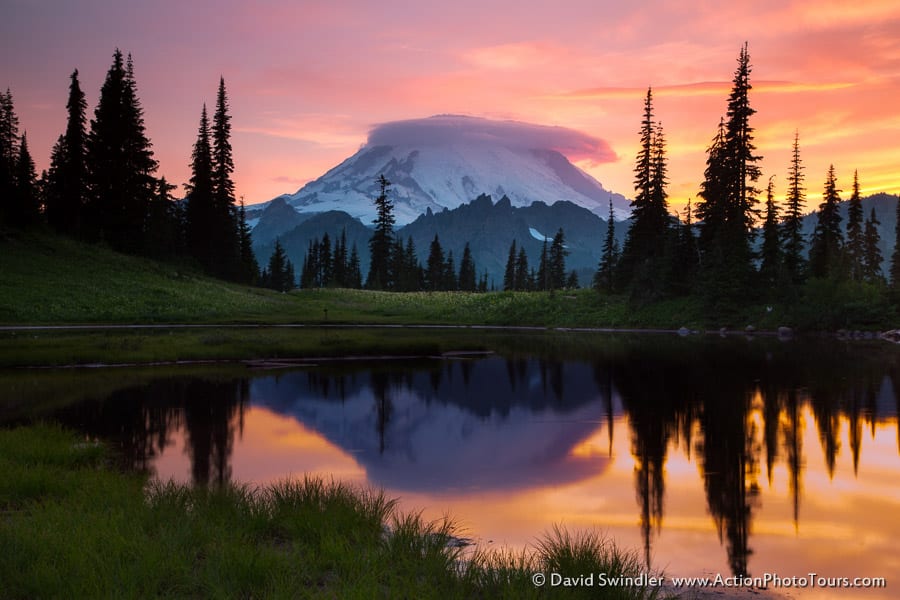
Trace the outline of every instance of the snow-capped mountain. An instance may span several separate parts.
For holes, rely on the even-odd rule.
[[[481,118],[444,115],[421,119],[388,123],[373,129],[366,144],[354,155],[295,193],[280,197],[301,213],[342,210],[368,224],[375,218],[373,200],[379,192],[376,180],[382,174],[392,183],[391,196],[398,226],[408,223],[430,208],[434,212],[455,208],[485,193],[497,199],[507,196],[514,206],[528,206],[536,200],[551,204],[565,199],[607,218],[611,196],[619,219],[630,214],[629,201],[621,195],[610,192],[591,176],[571,163],[567,156],[590,157],[594,160],[613,160],[615,155],[605,142],[573,130],[508,121],[495,121]]]

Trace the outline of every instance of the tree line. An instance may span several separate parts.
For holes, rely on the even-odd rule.
[[[706,169],[695,208],[689,202],[683,215],[670,216],[667,201],[667,164],[664,129],[654,114],[652,88],[647,91],[640,131],[640,148],[635,159],[635,196],[627,234],[621,250],[615,240],[611,201],[609,222],[593,284],[600,293],[627,293],[633,303],[643,304],[674,296],[697,294],[714,310],[722,314],[753,300],[771,301],[795,298],[807,281],[826,280],[839,285],[849,283],[888,289],[900,299],[900,244],[896,245],[891,259],[890,282],[881,271],[879,224],[873,208],[868,216],[863,215],[858,174],[854,173],[846,228],[842,228],[838,205],[840,197],[833,165],[828,170],[814,232],[808,241],[801,230],[806,193],[799,144],[799,133],[795,133],[785,202],[782,208],[774,200],[774,177],[769,177],[764,211],[759,209],[761,158],[755,149],[751,118],[756,112],[749,102],[751,64],[746,43],[741,49],[725,116],[721,118],[707,153]],[[900,206],[898,202],[897,236],[900,240]],[[756,240],[760,221],[762,240]]]
[[[71,74],[67,104],[67,125],[52,149],[50,167],[37,177],[24,130],[20,135],[11,91],[0,94],[0,222],[19,228],[44,224],[59,233],[87,241],[104,243],[118,251],[161,259],[191,259],[213,276],[249,284],[258,282],[260,273],[252,249],[243,203],[236,204],[232,174],[234,169],[229,108],[224,78],[220,78],[215,109],[211,122],[203,104],[198,135],[191,157],[191,178],[183,201],[175,201],[171,194],[175,187],[157,175],[158,165],[144,125],[144,115],[137,89],[133,59],[116,48],[92,118],[88,123],[86,97],[80,86],[78,69]]]

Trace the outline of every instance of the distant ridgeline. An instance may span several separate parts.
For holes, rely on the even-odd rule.
[[[599,261],[603,234],[606,230],[606,221],[588,210],[569,202],[558,202],[549,206],[542,202],[535,202],[527,207],[514,207],[506,196],[495,203],[489,195],[481,195],[470,203],[436,213],[428,211],[409,224],[394,231],[404,244],[411,238],[420,261],[425,264],[428,257],[430,244],[437,234],[445,253],[452,252],[458,265],[466,243],[469,243],[479,278],[487,271],[489,288],[502,289],[504,272],[511,243],[515,241],[518,248],[524,248],[530,265],[537,268],[545,236],[549,244],[560,227],[565,232],[566,269],[576,271],[582,286],[589,286]],[[298,213],[282,199],[274,199],[260,214],[252,233],[255,253],[262,260],[270,255],[277,237],[290,259],[299,270],[311,242],[327,234],[332,242],[339,239],[343,230],[349,248],[356,245],[364,271],[370,260],[368,243],[373,230],[345,212]],[[627,222],[619,222],[615,226],[620,245],[627,229]]]
[[[445,251],[452,251],[458,261],[468,241],[480,276],[486,269],[489,284],[501,290],[509,248],[512,242],[525,249],[530,264],[536,266],[542,249],[542,235],[550,239],[560,227],[564,230],[568,255],[566,259],[567,268],[577,272],[582,287],[589,287],[600,258],[607,221],[587,209],[568,202],[560,202],[550,205],[538,201],[527,207],[513,207],[505,196],[495,203],[489,195],[481,195],[470,203],[436,213],[430,211],[395,232],[405,242],[411,236],[418,257],[424,265],[428,255],[430,242],[437,234]],[[370,257],[368,245],[373,229],[342,211],[299,213],[282,198],[277,198],[261,210],[247,210],[256,223],[252,231],[254,249],[261,264],[272,253],[276,237],[280,240],[290,260],[299,270],[311,242],[327,234],[334,243],[345,231],[348,248],[356,244],[363,269],[368,266]],[[891,254],[895,244],[896,196],[881,193],[862,199],[862,206],[867,217],[874,208],[878,220],[883,273],[888,274]],[[813,212],[803,218],[803,234],[809,239],[816,225],[817,215]],[[615,221],[616,238],[621,248],[629,225],[629,221]],[[846,223],[848,202],[840,203],[841,220]]]

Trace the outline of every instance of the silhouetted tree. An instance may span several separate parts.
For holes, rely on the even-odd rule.
[[[456,291],[458,288],[458,282],[456,272],[455,262],[452,250],[447,253],[446,263],[444,265],[442,281],[440,288],[445,291]]]
[[[872,207],[870,217],[866,220],[865,225],[863,238],[863,276],[865,280],[871,283],[884,283],[881,264],[883,259],[879,246],[880,236],[878,229],[880,222],[877,218],[874,207]]]
[[[504,274],[503,285],[503,289],[506,291],[515,289],[516,257],[517,259],[516,240],[513,240],[510,247]]]
[[[145,220],[150,202],[158,189],[154,174],[158,168],[150,142],[146,135],[142,109],[138,99],[132,59],[130,54],[125,65],[121,51],[117,49],[103,85],[86,144],[86,158],[89,195],[84,222],[90,225],[89,237],[104,240],[116,249],[135,253],[146,246]]]
[[[765,288],[772,290],[778,285],[780,277],[782,258],[781,239],[778,222],[778,210],[774,200],[774,189],[773,176],[768,179],[765,219],[763,226],[763,241],[761,254],[760,277]]]
[[[665,142],[662,126],[653,120],[652,90],[648,88],[640,132],[640,145],[634,169],[636,195],[631,204],[632,208],[631,221],[620,259],[618,277],[626,287],[630,288],[643,299],[657,297],[662,294],[662,272],[664,268],[664,245],[659,242],[665,239],[669,224],[669,217],[667,208]]]
[[[57,231],[62,233],[73,234],[80,230],[83,207],[87,200],[87,174],[86,157],[87,119],[86,114],[87,106],[85,95],[80,89],[77,69],[72,73],[67,104],[68,119],[66,131],[60,138],[51,158],[50,175],[45,196],[45,212],[48,224]]]
[[[701,247],[703,251],[704,291],[713,305],[727,306],[744,301],[751,291],[754,273],[752,248],[758,189],[754,185],[762,173],[757,163],[762,158],[756,155],[750,119],[756,111],[750,106],[749,99],[751,67],[746,43],[741,50],[728,104],[727,117],[709,150],[705,179],[701,192],[702,201],[696,209],[701,221]]]
[[[187,244],[191,254],[205,270],[213,272],[218,258],[215,241],[218,237],[216,233],[216,210],[213,199],[213,165],[209,122],[205,103],[202,108],[197,140],[192,151],[191,178],[186,186],[187,206],[185,211]]]
[[[896,208],[895,235],[895,244],[892,256],[890,269],[891,285],[892,290],[895,296],[900,298],[900,196],[898,196],[898,200]]]
[[[462,258],[460,263],[458,283],[459,290],[464,291],[472,292],[476,291],[476,267],[471,252],[469,243],[467,242],[464,248]]]
[[[803,282],[806,267],[803,252],[805,244],[802,229],[803,210],[805,202],[805,190],[803,186],[803,176],[799,150],[799,135],[796,131],[792,152],[792,158],[788,176],[788,191],[786,200],[787,204],[781,227],[784,253],[784,266],[787,277],[791,283],[796,284]]]
[[[380,188],[380,193],[374,202],[376,207],[375,229],[369,243],[371,257],[369,271],[366,285],[367,289],[385,290],[391,287],[388,273],[395,219],[393,212],[393,204],[388,195],[391,183],[381,174],[377,181]]]
[[[246,282],[241,249],[239,216],[236,209],[232,174],[234,170],[233,152],[230,139],[231,133],[231,117],[228,112],[229,106],[223,77],[220,77],[216,106],[211,125],[212,193],[214,246],[218,255],[216,273],[227,279]]]
[[[846,253],[848,275],[852,281],[861,281],[864,277],[865,250],[863,214],[858,177],[858,171],[854,171],[854,178],[851,196],[848,202]]]
[[[809,264],[811,275],[820,278],[839,275],[841,271],[841,263],[843,244],[843,236],[840,225],[841,219],[839,212],[840,195],[836,185],[836,179],[833,164],[827,172],[823,201],[820,205],[817,215],[817,222],[810,247]]]
[[[565,239],[563,230],[561,227],[555,235],[549,249],[549,273],[550,289],[563,289],[566,285],[566,268],[565,259],[569,252],[565,246]]]
[[[594,288],[598,291],[604,291],[611,294],[614,290],[615,276],[619,259],[619,250],[617,241],[615,237],[615,224],[612,197],[609,198],[609,211],[607,223],[607,229],[599,265],[594,278]]]
[[[430,245],[429,253],[424,276],[426,290],[431,291],[437,291],[443,289],[444,280],[445,258],[443,250],[440,243],[438,235],[436,234]]]
[[[19,135],[18,131],[19,121],[14,109],[14,104],[11,92],[7,87],[6,93],[0,93],[0,222],[11,222],[13,209],[11,205],[14,197],[16,171],[19,158]]]
[[[530,272],[527,255],[523,246],[520,246],[516,261],[515,276],[515,282],[514,289],[522,291],[533,289],[533,278]]]
[[[278,239],[276,239],[275,246],[269,260],[263,283],[264,287],[268,287],[275,290],[283,292],[289,291],[295,287],[295,276],[293,267]]]
[[[28,149],[27,137],[24,132],[18,145],[19,149],[14,176],[14,183],[12,199],[8,209],[10,222],[19,227],[36,225],[40,220],[40,200],[34,162]]]

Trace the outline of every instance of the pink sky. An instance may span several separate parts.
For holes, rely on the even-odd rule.
[[[78,67],[91,116],[115,47],[133,54],[139,94],[162,175],[180,186],[189,178],[188,164],[203,102],[213,106],[219,75],[225,76],[233,115],[236,193],[251,204],[297,189],[357,151],[374,124],[446,113],[506,119],[571,128],[608,142],[618,158],[571,156],[609,189],[630,197],[643,96],[648,85],[654,86],[656,115],[666,130],[670,163],[670,195],[674,210],[697,193],[705,164],[705,150],[723,113],[740,46],[748,40],[753,68],[751,104],[758,112],[753,121],[765,181],[774,174],[777,193],[783,193],[794,131],[798,129],[811,209],[818,203],[828,164],[835,164],[839,187],[848,190],[857,168],[864,193],[900,191],[900,4],[893,0],[787,0],[731,3],[651,0],[637,4],[591,0],[527,4],[520,1],[458,0],[453,3],[349,0],[328,2],[133,0],[4,0],[0,36],[4,41],[0,87],[9,87],[39,169],[47,167],[53,141],[64,130],[68,75]]]

